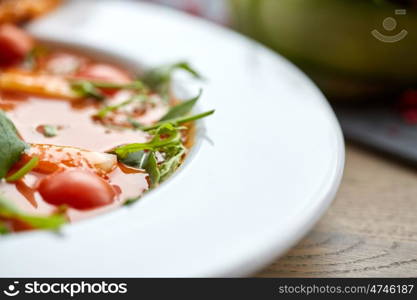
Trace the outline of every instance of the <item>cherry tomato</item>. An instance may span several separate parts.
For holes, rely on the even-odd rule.
[[[111,204],[114,201],[116,193],[111,185],[99,176],[87,170],[73,169],[72,170],[68,170],[48,176],[42,179],[39,185],[38,190],[45,202],[57,206],[64,205],[80,210],[88,210]]]
[[[126,83],[131,82],[131,78],[128,73],[123,70],[109,64],[96,63],[94,64],[90,64],[81,70],[77,76],[90,79],[102,80],[102,81],[118,83]]]
[[[95,63],[96,64],[91,64],[82,69],[77,75],[78,77],[100,81],[115,83],[128,83],[132,81],[132,79],[127,72],[123,70],[109,64]],[[113,95],[117,90],[109,88],[102,88],[101,91],[108,95]]]
[[[0,25],[0,66],[9,66],[19,62],[21,60],[30,52],[34,45],[34,42],[30,36],[22,30],[17,27],[13,25],[8,24]]]

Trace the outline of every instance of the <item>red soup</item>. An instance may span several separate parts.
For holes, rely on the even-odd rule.
[[[1,25],[0,30],[0,152],[0,233],[32,229],[56,229],[63,224],[92,216],[135,201],[150,189],[156,187],[180,166],[193,140],[193,121],[211,114],[213,111],[196,115],[189,115],[199,96],[189,100],[179,101],[173,97],[170,88],[173,71],[182,70],[188,72],[195,77],[199,76],[187,63],[183,62],[167,65],[147,71],[140,77],[118,65],[97,60],[85,54],[66,49],[57,49],[37,43],[23,31],[10,25]],[[8,36],[14,32],[12,39]]]

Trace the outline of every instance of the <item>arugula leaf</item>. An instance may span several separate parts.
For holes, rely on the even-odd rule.
[[[202,90],[200,88],[199,94],[195,97],[189,100],[184,101],[179,104],[172,107],[170,109],[161,119],[160,121],[172,120],[173,119],[181,117],[187,114],[192,110],[196,103],[198,101],[202,94]]]
[[[141,91],[146,91],[146,87],[142,82],[138,80],[128,83],[117,83],[105,82],[89,80],[76,80],[71,83],[71,87],[73,91],[77,93],[81,97],[90,97],[99,100],[103,100],[105,97],[103,93],[99,90],[100,88],[117,89],[131,89]]]
[[[19,211],[7,201],[4,197],[0,196],[0,219],[7,220],[12,219],[16,219],[28,224],[35,229],[39,229],[56,230],[61,226],[67,222],[65,218],[62,214],[56,214],[49,216],[34,216],[28,215]]]
[[[97,100],[103,100],[105,97],[92,82],[85,80],[81,81],[76,81],[72,83],[71,82],[71,87],[74,92],[80,97],[83,98],[93,98]]]
[[[27,144],[25,143],[18,137],[16,129],[12,122],[9,120],[2,110],[0,110],[0,179],[5,177],[10,168],[19,160],[22,153],[26,148]]]
[[[6,181],[9,182],[13,182],[18,180],[22,178],[28,173],[32,170],[37,166],[39,162],[39,158],[35,156],[30,160],[21,168],[16,172],[13,174],[7,177],[6,176]]]
[[[190,74],[195,78],[202,79],[202,76],[193,68],[186,62],[183,61],[168,65],[164,65],[150,70],[143,75],[142,81],[153,90],[163,95],[168,94],[170,86],[172,81],[173,73],[178,70],[182,70]]]
[[[36,68],[37,67],[37,63],[39,58],[45,55],[49,52],[49,49],[42,45],[37,45],[32,48],[32,49],[26,56],[23,61],[23,66],[28,69],[32,70]]]
[[[171,124],[167,123],[160,126],[153,132],[154,136],[152,140],[146,143],[134,143],[121,146],[116,148],[111,152],[115,153],[120,159],[126,158],[129,153],[146,150],[153,151],[157,151],[161,148],[174,144],[181,143],[181,135],[179,130]]]
[[[120,89],[125,89],[142,90],[146,90],[145,85],[139,80],[135,80],[135,81],[127,83],[115,83],[109,82],[91,81],[87,81],[95,87],[98,88]]]
[[[125,201],[123,204],[123,206],[129,206],[135,203],[140,200],[142,196],[138,196],[136,197],[130,198],[126,200]]]
[[[171,175],[179,166],[185,153],[186,153],[186,149],[184,145],[181,143],[164,149],[165,159],[159,166],[160,177],[160,181],[163,181]]]
[[[145,164],[149,157],[150,151],[146,152],[142,150],[139,151],[127,154],[126,157],[125,157],[120,160],[123,164],[127,165],[136,169],[144,169]]]
[[[180,164],[185,153],[186,149],[182,142],[181,137],[180,128],[175,127],[171,124],[164,124],[152,132],[154,135],[153,139],[147,143],[142,143],[130,144],[118,147],[114,151],[121,162],[136,168],[145,169],[149,175],[151,183],[151,189],[171,175]],[[157,152],[161,153],[163,161],[159,164],[156,155]]]
[[[41,129],[42,129],[42,132],[45,137],[55,137],[58,133],[58,128],[56,126],[52,125],[43,125]]]
[[[155,187],[160,181],[161,176],[155,152],[153,151],[139,151],[130,153],[124,158],[120,161],[125,164],[134,168],[140,169],[144,169],[149,175],[151,183],[151,188]]]
[[[128,117],[127,120],[132,126],[135,129],[140,129],[144,126],[142,124],[130,117]]]
[[[189,122],[206,116],[215,112],[210,110],[209,112],[187,117],[168,120],[147,128],[140,128],[149,132],[153,136],[152,140],[146,143],[133,143],[117,147],[111,152],[116,154],[121,162],[133,167],[146,170],[150,177],[151,181],[151,189],[163,181],[175,171],[181,163],[183,157],[186,152],[186,148],[182,142],[179,124]],[[156,158],[156,153],[160,153],[163,157],[163,161],[159,164]]]
[[[158,162],[155,153],[153,151],[149,153],[148,158],[144,165],[144,169],[146,170],[150,177],[151,183],[151,187],[154,187],[160,182],[161,178],[161,173],[158,167]]]
[[[194,115],[190,116],[162,121],[156,123],[156,124],[150,126],[139,128],[144,131],[149,131],[154,130],[158,128],[167,124],[171,124],[175,126],[176,126],[190,122],[209,116],[213,114],[214,114],[215,110],[210,110],[212,111],[209,111]]]
[[[102,119],[103,118],[109,113],[132,103],[137,101],[140,102],[145,102],[147,99],[147,97],[143,95],[136,95],[123,102],[116,105],[105,106],[97,112],[95,116],[98,118]]]

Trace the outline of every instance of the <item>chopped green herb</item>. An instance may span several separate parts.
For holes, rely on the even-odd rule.
[[[178,125],[196,120],[212,114],[214,111],[208,112],[192,116],[167,120],[152,126],[140,129],[147,131],[153,136],[152,140],[146,143],[135,143],[121,146],[111,151],[116,154],[121,162],[132,167],[146,170],[149,175],[152,189],[163,181],[175,171],[179,166],[186,151],[186,149],[182,142],[180,130],[183,128]],[[159,152],[163,158],[162,162],[158,163],[156,156]]]
[[[90,81],[87,82],[91,83],[94,87],[99,88],[120,89],[125,89],[140,90],[144,90],[146,89],[144,83],[139,80],[135,80],[135,81],[128,83],[114,83],[108,82]]]
[[[6,181],[9,182],[13,182],[18,180],[22,178],[28,173],[32,170],[37,166],[39,162],[39,158],[35,156],[21,168],[18,171],[11,175],[7,177],[6,176]]]
[[[147,159],[144,164],[144,169],[148,172],[151,183],[151,188],[155,187],[160,181],[161,177],[161,173],[158,164],[156,156],[154,151],[151,151],[149,154]]]
[[[135,120],[132,118],[128,117],[127,120],[132,126],[135,129],[140,129],[144,126],[136,120]]]
[[[121,103],[116,105],[106,106],[99,110],[95,116],[98,118],[103,119],[109,113],[113,111],[115,111],[125,106],[137,101],[138,102],[145,102],[147,99],[147,97],[143,95],[136,95],[131,98]]]
[[[7,220],[19,220],[29,225],[35,229],[39,229],[56,230],[60,227],[67,222],[65,217],[61,214],[54,214],[50,216],[34,216],[28,215],[19,211],[0,195],[0,219]]]
[[[182,70],[191,74],[194,78],[201,79],[201,75],[196,71],[186,62],[178,62],[173,64],[167,65],[152,69],[145,73],[142,79],[144,83],[150,87],[154,91],[158,92],[163,96],[168,94],[172,81],[173,73],[178,70]]]
[[[130,198],[126,200],[123,204],[123,206],[129,206],[135,203],[141,199],[141,196],[137,196],[139,197]]]
[[[53,137],[57,136],[58,132],[58,128],[56,126],[50,125],[43,125],[42,128],[42,132],[45,137]]]
[[[103,93],[99,90],[100,88],[119,89],[131,89],[145,92],[146,88],[142,82],[138,80],[136,80],[130,83],[117,83],[105,82],[86,80],[76,80],[71,83],[72,89],[81,97],[90,97],[99,100],[103,100],[105,97]]]
[[[93,83],[89,81],[76,81],[71,84],[72,90],[80,97],[93,98],[98,100],[102,100],[105,98],[103,94],[99,91]]]
[[[158,151],[160,148],[168,146],[168,145],[181,143],[181,135],[178,129],[171,124],[167,123],[159,127],[152,132],[154,135],[153,139],[147,143],[134,143],[121,146],[117,148],[112,151],[114,153],[121,159],[125,158],[130,153],[145,150],[154,151]]]
[[[179,118],[169,120],[161,121],[153,125],[145,127],[142,127],[141,130],[146,131],[154,130],[155,129],[166,124],[172,124],[176,126],[190,122],[206,117],[213,114],[216,110],[212,110],[206,112],[190,116]]]
[[[145,163],[147,160],[150,153],[148,150],[148,152],[142,151],[138,151],[136,152],[130,153],[125,157],[121,159],[121,162],[125,164],[136,169],[144,169]]]
[[[144,169],[149,175],[151,183],[151,187],[153,187],[159,183],[161,177],[155,153],[154,151],[145,151],[141,150],[131,153],[127,154],[127,156],[121,159],[121,162],[131,167],[138,169]]]
[[[198,95],[195,97],[189,100],[181,102],[181,103],[170,108],[166,115],[163,116],[160,121],[172,120],[173,119],[181,117],[188,114],[193,108],[201,96],[202,94],[202,90],[200,90]]]
[[[27,144],[25,143],[18,137],[16,129],[12,122],[9,120],[2,110],[0,110],[0,179],[5,177],[11,167],[19,160],[22,153],[26,148]]]
[[[164,148],[165,159],[158,167],[160,175],[160,181],[164,181],[167,178],[177,169],[181,162],[183,157],[186,152],[186,150],[185,146],[181,143],[180,144],[174,145],[165,149]]]
[[[40,45],[36,45],[26,56],[23,61],[23,66],[27,69],[33,70],[33,69],[37,68],[37,62],[39,58],[45,55],[49,52],[49,49],[44,46]]]

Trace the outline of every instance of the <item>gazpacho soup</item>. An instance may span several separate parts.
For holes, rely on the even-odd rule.
[[[39,229],[57,230],[61,225],[96,215],[136,201],[146,192],[156,187],[167,178],[180,166],[193,143],[193,121],[211,115],[214,111],[192,115],[191,111],[201,94],[187,100],[179,100],[173,95],[171,87],[173,73],[177,71],[188,72],[192,77],[199,78],[199,74],[184,61],[151,69],[133,72],[115,64],[100,60],[79,50],[67,49],[37,42],[21,29],[13,25],[5,24],[0,27],[0,234]]]

